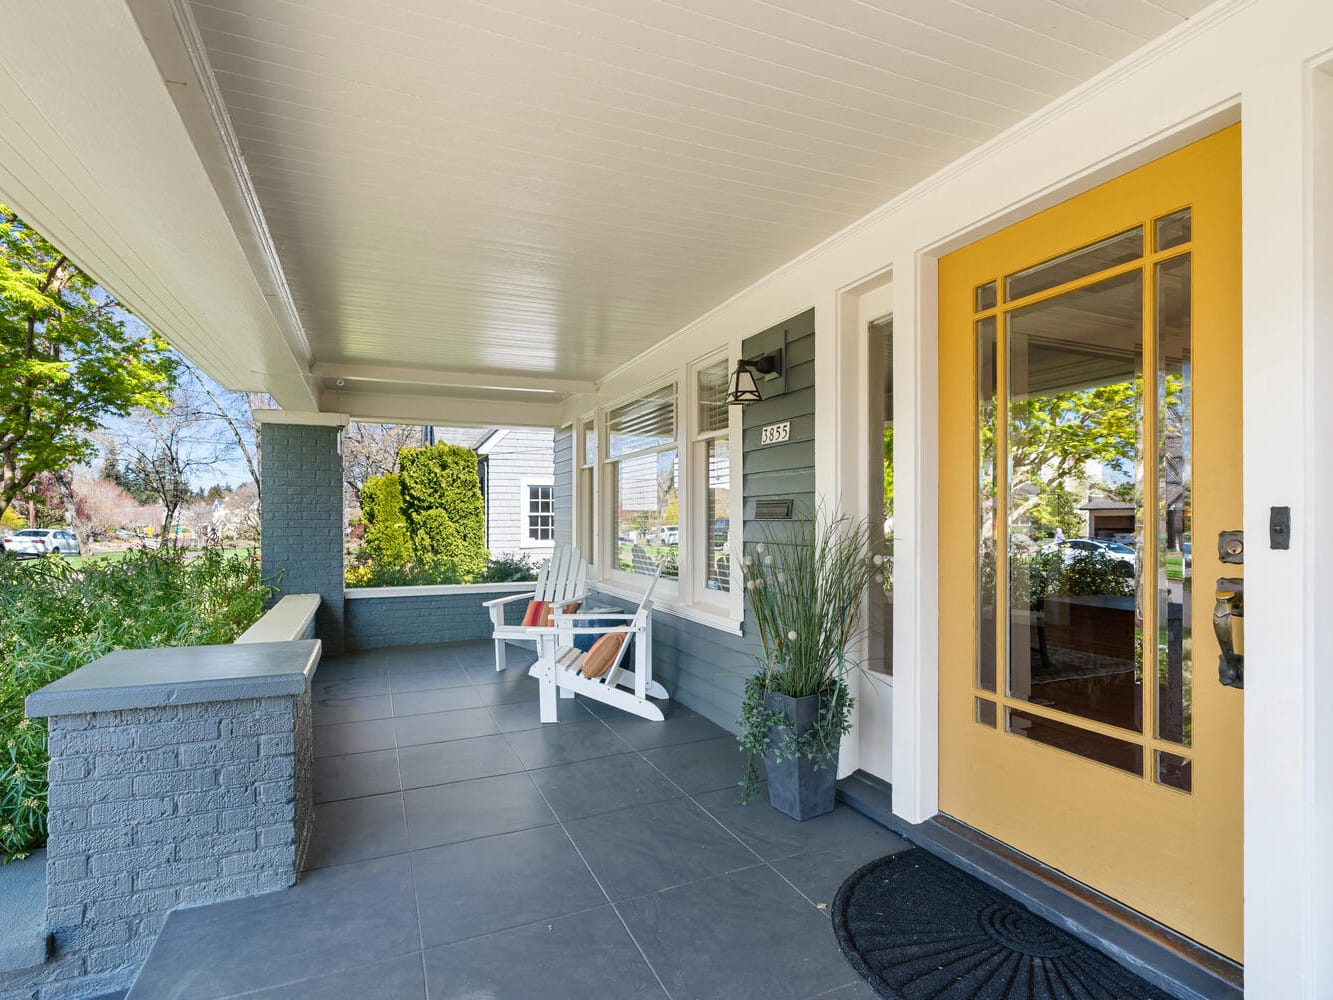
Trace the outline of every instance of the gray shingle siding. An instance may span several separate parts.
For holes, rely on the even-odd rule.
[[[339,427],[268,423],[261,427],[263,454],[262,478],[261,543],[264,578],[278,587],[273,603],[283,594],[319,594],[322,598],[316,619],[316,628],[327,655],[342,652],[344,642],[343,517],[342,459],[337,448]]]
[[[553,445],[553,467],[555,490],[555,520],[557,541],[564,544],[574,544],[573,518],[574,438],[572,425],[555,431]]]

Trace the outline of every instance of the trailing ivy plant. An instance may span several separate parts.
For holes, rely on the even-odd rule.
[[[748,547],[743,560],[746,594],[763,650],[758,672],[747,681],[740,719],[739,747],[747,754],[747,768],[742,784],[742,802],[750,801],[759,784],[759,761],[770,748],[778,761],[798,758],[810,760],[817,769],[835,765],[840,740],[850,730],[850,714],[854,701],[847,684],[848,674],[860,667],[848,656],[867,588],[872,579],[882,579],[884,558],[870,553],[866,522],[819,510],[812,521],[768,529],[763,541]],[[793,697],[824,696],[817,721],[809,731],[798,736],[785,714],[770,709],[765,699],[770,693]]]

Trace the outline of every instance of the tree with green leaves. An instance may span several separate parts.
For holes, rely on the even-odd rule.
[[[176,366],[166,342],[154,334],[136,335],[127,329],[123,310],[117,300],[9,208],[0,203],[0,510],[13,501],[43,472],[56,472],[91,458],[96,450],[89,436],[111,417],[125,416],[138,406],[155,412],[164,409]]]
[[[414,552],[419,562],[449,564],[463,582],[471,581],[484,572],[490,555],[485,545],[485,515],[479,480],[477,454],[470,449],[441,443],[423,447],[410,447],[399,450],[399,462],[403,509]]]

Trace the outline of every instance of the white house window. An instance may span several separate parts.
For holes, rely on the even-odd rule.
[[[707,600],[708,592],[727,593],[731,590],[730,499],[731,473],[729,431],[729,408],[726,402],[729,372],[728,359],[722,358],[697,370],[697,396],[696,426],[693,444],[695,458],[694,475],[702,502],[702,530],[695,544],[699,561],[696,575],[704,593],[699,596]]]
[[[608,476],[612,500],[611,523],[615,538],[611,570],[648,576],[660,561],[666,560],[663,576],[672,580],[679,577],[679,553],[682,540],[679,503],[680,479],[676,433],[676,385],[671,383],[609,411],[606,430]]]
[[[527,538],[533,542],[553,542],[555,534],[554,499],[552,484],[534,484],[527,487]]]

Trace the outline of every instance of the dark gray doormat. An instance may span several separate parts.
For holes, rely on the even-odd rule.
[[[912,849],[871,862],[846,879],[834,900],[832,918],[838,943],[850,963],[880,996],[902,1000],[1155,1000],[1172,1000],[1168,995],[974,877],[943,862],[921,849]]]

